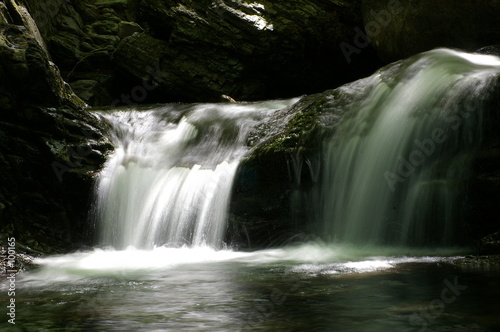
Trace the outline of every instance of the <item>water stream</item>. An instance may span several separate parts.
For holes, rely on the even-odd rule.
[[[439,49],[390,65],[367,79],[344,87],[345,92],[355,96],[333,137],[325,144],[324,151],[323,184],[321,188],[321,196],[324,201],[322,218],[326,231],[334,240],[355,243],[388,243],[400,245],[432,245],[447,246],[464,242],[467,230],[463,217],[465,212],[466,182],[474,155],[482,140],[483,117],[486,112],[485,102],[489,97],[491,89],[500,72],[500,59],[493,56],[475,55],[444,49]]]
[[[215,104],[185,105],[172,105],[145,111],[131,110],[103,114],[114,126],[113,139],[116,149],[97,181],[95,213],[99,224],[102,244],[124,249],[130,246],[150,249],[156,246],[199,246],[204,245],[215,248],[221,248],[226,228],[226,217],[233,182],[239,162],[247,150],[246,140],[250,130],[272,112],[295,102],[295,99],[286,101],[272,101],[260,103],[219,105]]]

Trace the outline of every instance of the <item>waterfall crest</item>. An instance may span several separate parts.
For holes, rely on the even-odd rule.
[[[326,143],[323,150],[324,159],[322,196],[323,200],[322,219],[326,231],[334,240],[357,243],[385,243],[405,245],[455,245],[466,232],[462,219],[465,180],[469,172],[472,158],[482,139],[483,107],[489,96],[489,88],[500,72],[500,58],[439,49],[388,66],[369,78],[343,87],[344,91],[356,95],[356,101],[346,113],[335,133]]]

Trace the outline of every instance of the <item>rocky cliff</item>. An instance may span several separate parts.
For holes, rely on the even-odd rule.
[[[111,146],[105,138],[106,124],[86,109],[86,104],[114,106],[173,101],[254,100],[317,93],[369,75],[383,63],[372,46],[384,61],[405,57],[440,45],[473,50],[481,46],[498,43],[498,1],[433,2],[427,1],[388,1],[298,0],[293,2],[216,0],[212,1],[168,0],[3,0],[0,5],[0,233],[16,235],[18,242],[39,251],[48,252],[78,247],[92,239],[86,217],[91,199],[93,176],[101,167]],[[305,175],[299,188],[288,176],[288,165],[317,158],[317,144],[328,127],[334,127],[340,116],[341,106],[351,101],[340,89],[307,97],[294,107],[283,111],[248,140],[250,145],[266,140],[244,164],[238,182],[238,196],[232,208],[242,212],[233,216],[255,237],[280,240],[291,234],[289,207],[290,196],[299,189],[306,191],[315,184]],[[498,228],[496,202],[499,196],[498,121],[492,118],[489,137],[477,159],[475,176],[471,181],[471,212],[478,222],[474,236],[479,237]],[[337,101],[335,110],[325,113],[332,97]]]
[[[51,252],[79,246],[86,242],[85,230],[89,228],[85,221],[92,188],[92,174],[100,168],[105,159],[105,153],[111,147],[102,134],[103,123],[84,109],[86,104],[75,95],[69,85],[61,78],[57,66],[52,62],[43,39],[26,7],[14,1],[6,1],[0,4],[0,110],[1,114],[0,127],[0,233],[16,237],[20,246],[43,252]]]
[[[70,83],[77,94],[91,105],[122,105],[174,101],[222,101],[224,94],[238,100],[256,100],[297,95],[322,91],[370,74],[381,64],[369,46],[352,61],[347,59],[339,46],[343,41],[352,41],[356,35],[355,27],[362,27],[361,2],[334,0],[322,1],[302,0],[291,3],[227,1],[195,1],[87,0],[83,1],[63,0],[48,0],[42,4],[33,0],[26,0],[27,8],[33,13],[53,60],[61,70],[63,78]]]

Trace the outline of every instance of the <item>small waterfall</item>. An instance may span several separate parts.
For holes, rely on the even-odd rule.
[[[466,231],[461,218],[463,214],[465,181],[469,172],[473,155],[482,139],[483,107],[489,96],[489,88],[500,72],[500,59],[494,56],[476,55],[441,49],[432,51],[386,67],[367,79],[342,87],[343,92],[355,96],[355,101],[346,112],[334,135],[324,146],[323,188],[321,192],[323,203],[322,219],[327,233],[335,240],[356,243],[372,243],[410,245],[449,245],[458,243]]]
[[[147,249],[157,246],[202,246],[221,247],[226,227],[226,216],[234,177],[239,163],[246,151],[246,140],[250,130],[273,111],[295,102],[291,100],[243,104],[229,104],[171,105],[148,110],[115,111],[101,114],[113,124],[113,139],[116,149],[98,178],[95,212],[99,225],[102,244],[121,249],[130,246]]]

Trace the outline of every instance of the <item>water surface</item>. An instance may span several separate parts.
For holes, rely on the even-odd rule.
[[[460,252],[448,249],[435,251],[412,251],[390,248],[354,247],[317,244],[306,244],[299,246],[250,252],[241,252],[226,250],[216,251],[209,248],[157,248],[147,251],[130,248],[121,251],[96,249],[92,251],[39,259],[35,270],[23,274],[18,282],[16,327],[2,323],[6,331],[326,331],[496,331],[500,329],[499,308],[499,271],[475,267],[463,268],[452,263]]]

